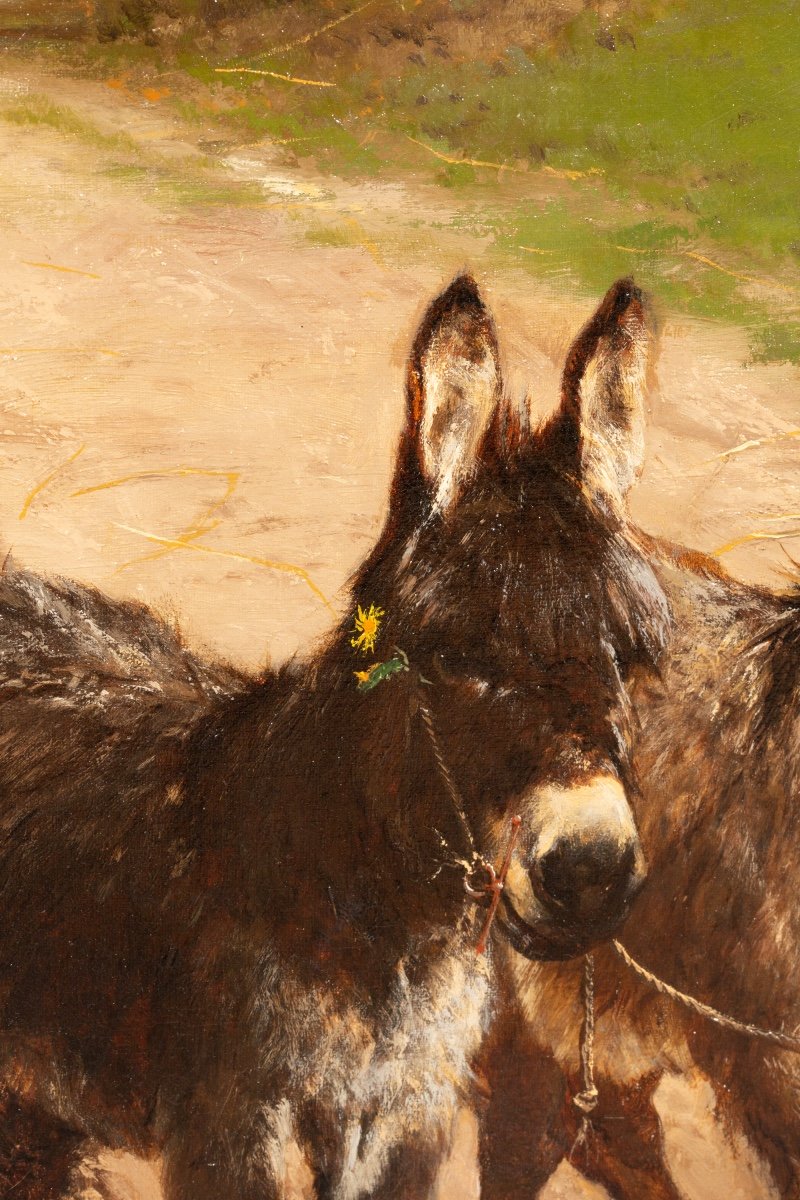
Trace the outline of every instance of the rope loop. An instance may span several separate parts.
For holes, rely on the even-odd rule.
[[[597,1087],[581,1091],[572,1097],[572,1103],[583,1113],[588,1116],[596,1109],[599,1101],[599,1093]]]
[[[469,868],[465,872],[463,884],[466,894],[473,900],[477,902],[488,902],[498,886],[497,874],[492,864],[482,856],[476,856]],[[482,872],[483,880],[479,880]]]
[[[433,715],[426,703],[418,698],[418,707],[428,734],[434,757],[462,831],[469,858],[453,858],[452,864],[460,867],[464,871],[463,884],[466,895],[477,904],[487,904],[487,914],[481,929],[475,952],[481,955],[486,952],[491,928],[497,912],[522,822],[519,814],[510,818],[510,831],[501,867],[498,871],[477,848],[462,797],[450,771],[439,740]],[[439,840],[446,849],[446,840],[439,834]]]

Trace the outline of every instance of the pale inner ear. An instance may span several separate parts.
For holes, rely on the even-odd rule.
[[[607,495],[616,504],[623,504],[628,492],[642,471],[645,457],[645,399],[647,387],[649,335],[645,329],[634,332],[627,329],[619,331],[625,341],[622,348],[613,345],[610,340],[602,339],[595,354],[587,364],[580,385],[581,447],[582,476],[589,490]]]
[[[474,472],[481,442],[493,413],[500,389],[500,374],[494,347],[487,341],[472,340],[467,345],[460,330],[442,329],[432,339],[421,360],[424,389],[424,400],[419,432],[422,467],[434,491],[434,507],[443,513],[451,507],[464,484]]]

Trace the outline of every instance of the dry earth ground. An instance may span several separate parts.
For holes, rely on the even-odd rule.
[[[159,198],[107,170],[107,151],[51,129],[0,122],[0,216],[4,262],[0,287],[0,500],[3,540],[20,562],[144,600],[176,621],[191,644],[255,669],[309,649],[342,609],[341,588],[381,526],[393,452],[401,420],[403,362],[415,321],[429,296],[464,263],[475,269],[496,313],[512,388],[530,387],[536,413],[553,406],[567,341],[598,299],[491,265],[486,242],[457,228],[457,202],[446,192],[389,180],[360,185],[278,165],[269,145],[228,151],[217,172],[259,181],[264,202],[256,207],[205,207]],[[712,550],[753,531],[762,534],[724,557],[738,575],[775,583],[790,565],[777,536],[800,526],[796,431],[797,370],[748,364],[743,332],[665,315],[645,474],[632,506],[644,528]],[[177,165],[192,162],[200,132],[125,89],[56,78],[6,56],[0,64],[0,110],[35,91],[67,104],[108,135],[123,131],[148,153]],[[709,1117],[713,1102],[703,1081],[681,1081],[662,1088],[661,1107],[675,1174],[692,1200],[755,1200],[770,1193],[741,1153],[735,1161]],[[441,1180],[441,1200],[476,1195],[472,1124],[465,1114],[456,1152]],[[117,1198],[152,1200],[158,1195],[155,1167],[105,1156]],[[548,1187],[548,1200],[600,1194],[564,1166]],[[83,1200],[98,1194],[88,1178]]]

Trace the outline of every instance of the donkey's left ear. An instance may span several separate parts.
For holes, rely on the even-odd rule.
[[[408,435],[414,446],[418,465],[432,509],[445,514],[455,503],[463,487],[477,467],[481,446],[502,389],[497,341],[493,322],[470,275],[460,275],[432,303],[424,316],[414,342],[407,367]]]
[[[562,416],[574,427],[580,458],[579,471],[585,487],[605,504],[618,508],[623,507],[629,490],[640,474],[645,456],[646,399],[651,363],[655,346],[655,326],[646,298],[630,279],[622,279],[612,286],[594,315],[578,336],[568,354],[562,379]]]

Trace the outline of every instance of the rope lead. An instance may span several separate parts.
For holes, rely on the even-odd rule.
[[[768,1030],[752,1024],[740,1021],[704,1003],[666,983],[635,960],[620,942],[615,940],[610,943],[614,950],[628,967],[638,976],[660,993],[676,1001],[693,1012],[723,1027],[756,1039],[764,1041],[794,1053],[800,1053],[800,1037],[773,1030]]]
[[[588,1160],[589,1144],[593,1130],[591,1116],[598,1104],[599,1095],[594,1076],[595,1002],[594,977],[594,958],[591,953],[584,956],[583,984],[582,988],[583,1014],[580,1038],[580,1053],[582,1068],[582,1090],[572,1097],[572,1102],[582,1114],[581,1124],[569,1155],[570,1163],[579,1148],[585,1148]]]

